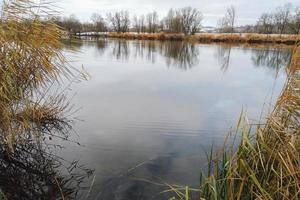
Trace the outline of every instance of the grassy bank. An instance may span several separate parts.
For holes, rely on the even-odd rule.
[[[177,196],[173,199],[200,199],[229,200],[244,199],[248,200],[255,199],[271,200],[276,199],[300,199],[300,91],[300,47],[294,49],[294,54],[290,65],[287,72],[289,76],[284,89],[277,101],[273,110],[268,117],[266,123],[256,126],[249,124],[246,117],[242,114],[237,126],[229,138],[233,139],[242,136],[238,143],[232,142],[225,144],[223,148],[216,151],[208,156],[208,167],[207,174],[202,173],[200,177],[200,187],[196,189],[191,189],[187,187],[176,187],[170,186],[170,191],[175,192]]]
[[[223,42],[228,43],[237,43],[260,44],[280,44],[295,45],[300,39],[300,35],[278,35],[256,34],[216,34],[212,33],[208,34],[199,34],[191,36],[186,36],[183,34],[179,34],[157,33],[149,33],[151,34],[144,33],[140,34],[132,33],[109,33],[105,36],[112,38],[130,39],[141,40],[178,40],[180,41],[185,40],[189,40],[196,41],[204,43]]]

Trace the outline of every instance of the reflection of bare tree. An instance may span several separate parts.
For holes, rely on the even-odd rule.
[[[68,49],[69,50],[78,50],[83,46],[83,42],[79,39],[64,39],[66,40],[62,40],[63,45],[64,43],[64,48]]]
[[[134,53],[135,58],[139,57],[142,58],[146,57],[147,60],[153,62],[151,63],[155,63],[156,61],[156,59],[157,45],[155,41],[139,41],[135,43],[134,42],[135,54]]]
[[[216,54],[218,61],[221,66],[221,70],[225,73],[228,69],[230,64],[231,50],[232,47],[230,46],[221,46],[221,45],[217,47],[217,54]]]
[[[104,53],[107,46],[107,41],[104,39],[98,39],[95,43],[96,48],[97,50],[97,54],[99,55],[103,55],[103,53]]]
[[[100,55],[102,55],[105,51],[108,45],[107,41],[105,39],[99,38],[96,39],[91,37],[83,37],[83,40],[82,38],[74,39],[63,40],[64,46],[67,49],[71,50],[75,50],[80,51],[80,49],[84,46],[93,47],[97,50],[97,54]]]
[[[290,62],[292,54],[291,53],[289,50],[269,49],[255,49],[257,50],[253,50],[252,56],[252,60],[255,66],[260,67],[266,67],[272,70],[273,72],[274,70],[277,75],[280,70],[280,69],[288,66]]]
[[[153,41],[150,41],[147,43],[146,50],[147,53],[146,54],[147,60],[152,61],[150,62],[155,63],[156,59],[156,52],[157,46],[155,42]]]
[[[128,41],[124,40],[114,40],[112,43],[113,47],[112,54],[113,57],[119,60],[128,60],[130,52]]]
[[[1,138],[0,147],[0,187],[7,200],[8,199],[20,199],[24,200],[39,199],[76,199],[85,179],[92,171],[77,166],[77,162],[73,162],[69,167],[65,168],[63,167],[64,161],[49,152],[49,147],[45,147],[45,145],[36,140],[33,140],[29,142],[17,142],[14,147],[14,152],[8,152],[6,145]],[[64,176],[61,170],[63,169],[66,171]],[[79,170],[83,172],[74,172]]]
[[[144,58],[153,63],[157,62],[156,61],[157,52],[158,53],[166,58],[167,66],[173,66],[178,67],[186,70],[191,68],[196,65],[199,61],[198,62],[199,51],[197,47],[193,43],[172,41],[165,42],[149,41],[135,41],[133,44],[135,58],[139,57]],[[119,41],[114,41],[113,54],[116,59],[127,59],[130,53],[129,49],[129,45],[127,41],[117,40]]]
[[[182,69],[186,70],[191,68],[197,64],[198,64],[199,60],[198,61],[199,51],[193,43],[183,42],[162,42],[161,44],[160,53],[166,57],[166,61],[168,66],[176,66]]]
[[[146,41],[139,41],[135,43],[134,44],[135,51],[134,53],[134,57],[137,58],[139,57],[144,58],[144,50],[146,45]]]

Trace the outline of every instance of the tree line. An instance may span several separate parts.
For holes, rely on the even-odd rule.
[[[111,32],[124,33],[128,32],[147,33],[155,33],[159,32],[174,33],[182,33],[186,35],[192,35],[201,31],[203,16],[199,10],[191,7],[183,7],[185,8],[174,9],[170,9],[165,17],[160,19],[157,12],[155,11],[145,14],[139,16],[135,15],[131,18],[128,11],[125,10],[107,13],[105,17],[97,13],[92,14],[90,22],[82,23],[73,15],[64,18],[58,17],[53,17],[52,20],[67,31],[72,34],[83,32]],[[253,32],[269,34],[275,33],[282,34],[300,34],[300,7],[293,7],[290,3],[278,8],[272,13],[263,13],[255,25],[248,25],[244,32]],[[216,31],[223,33],[232,33],[240,31],[236,29],[237,13],[235,6],[230,6],[226,11],[224,15],[217,23]]]
[[[176,10],[170,9],[167,16],[161,20],[160,20],[157,12],[155,11],[149,13],[145,15],[139,15],[141,16],[134,15],[133,18],[130,18],[129,12],[124,10],[115,12],[110,12],[104,17],[100,14],[96,13],[92,14],[91,18],[91,22],[82,23],[77,19],[75,15],[70,15],[72,16],[62,18],[60,17],[53,17],[52,20],[67,31],[71,33],[88,32],[114,32],[123,33],[131,31],[141,33],[154,33],[163,31],[166,32],[175,33],[194,34],[201,30],[201,23],[203,18],[202,13],[198,10],[191,7],[184,7]]]
[[[284,6],[280,7],[277,8],[275,12],[262,14],[257,23],[255,28],[257,33],[272,34],[270,33],[285,34],[300,34],[300,6],[296,7],[294,7],[290,4],[285,4]]]

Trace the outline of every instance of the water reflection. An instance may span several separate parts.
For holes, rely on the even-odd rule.
[[[112,51],[112,53],[111,53],[114,58],[118,60],[128,60],[130,51],[128,42],[124,40],[117,40],[113,42]]]
[[[181,42],[133,41],[105,40],[105,46],[98,47],[105,52],[100,56],[95,53],[97,46],[93,46],[89,43],[83,45],[78,55],[82,58],[78,65],[84,64],[92,78],[88,83],[75,87],[74,91],[78,92],[78,96],[74,99],[76,104],[84,106],[79,115],[86,121],[75,128],[84,135],[82,143],[84,148],[69,147],[64,156],[71,157],[75,154],[80,155],[84,162],[96,170],[96,177],[94,186],[91,192],[90,199],[116,199],[120,200],[131,199],[168,199],[169,194],[160,194],[164,189],[163,182],[181,185],[189,185],[197,187],[199,170],[205,168],[206,160],[205,151],[209,151],[212,143],[216,146],[223,144],[224,138],[231,126],[235,124],[240,114],[242,107],[246,108],[249,119],[252,123],[261,116],[261,108],[268,99],[279,94],[286,78],[284,71],[276,78],[270,73],[265,73],[267,66],[256,67],[252,59],[257,49],[214,45],[205,45]],[[274,52],[282,53],[280,49],[274,49]]]
[[[10,200],[19,199],[25,200],[38,199],[75,199],[83,193],[87,178],[92,174],[92,170],[86,169],[77,162],[69,162],[58,156],[61,148],[63,147],[64,141],[68,141],[72,131],[72,120],[65,116],[69,108],[65,100],[64,95],[51,96],[43,90],[49,91],[52,88],[46,87],[33,96],[36,98],[20,98],[13,103],[8,104],[6,110],[1,106],[0,141],[0,192],[4,194],[6,199]],[[11,112],[10,118],[7,117],[7,109]]]
[[[154,65],[159,59],[158,57],[164,57],[167,67],[178,67],[179,69],[188,70],[198,65],[199,63],[200,52],[197,44],[181,41],[166,41],[162,42],[156,41],[149,41],[145,40],[139,41],[118,40],[96,39],[86,38],[82,40],[65,41],[66,47],[70,47],[71,46],[80,49],[82,45],[89,46],[95,46],[99,55],[103,55],[105,52],[110,51],[110,55],[114,59],[125,61],[129,61],[131,55],[136,59],[145,59]],[[262,49],[253,48],[251,51],[253,65],[260,67],[267,67],[273,70],[275,70],[276,75],[279,70],[289,65],[291,57],[291,53],[289,49],[261,48]],[[215,56],[217,58],[221,71],[226,72],[230,66],[231,62],[231,55],[233,46],[229,45],[217,45]]]
[[[217,51],[216,56],[218,60],[220,67],[221,65],[221,69],[224,73],[228,70],[230,63],[231,52],[232,46],[223,46],[221,45],[217,47]]]
[[[190,69],[195,66],[199,63],[199,50],[195,44],[180,41],[168,42],[146,41],[135,41],[134,43],[130,43],[130,41],[124,40],[111,40],[112,50],[111,54],[115,59],[119,60],[128,61],[131,52],[132,50],[134,58],[141,58],[146,60],[152,63],[156,63],[158,59],[157,56],[163,56],[168,67],[177,67],[181,69],[186,70]],[[105,48],[104,46],[99,48]]]
[[[99,199],[116,199],[115,196],[120,196],[120,199],[129,199],[133,200],[146,199],[169,199],[173,196],[172,192],[166,192],[162,193],[162,191],[169,189],[163,180],[166,175],[169,174],[173,164],[172,162],[176,159],[177,155],[167,155],[165,156],[161,156],[143,163],[136,167],[131,169],[124,174],[120,175],[121,176],[111,178],[103,182],[100,190],[97,195],[94,195]],[[122,188],[118,187],[122,184]]]
[[[100,55],[101,55],[105,52],[105,48],[106,49],[108,44],[107,43],[105,40],[99,40],[94,44],[96,44],[99,56]]]
[[[165,56],[167,65],[170,66],[176,66],[182,69],[186,70],[190,69],[194,66],[196,66],[199,62],[199,50],[193,43],[181,42],[163,42],[162,44],[161,42],[161,47],[160,51],[163,56]]]
[[[168,67],[172,66],[173,67],[177,67],[185,70],[189,69],[198,64],[199,49],[197,49],[193,43],[179,42],[167,42],[147,41],[141,41],[134,43],[134,46],[133,46],[135,54],[134,53],[135,58],[139,57],[142,58],[146,58],[149,62],[154,63],[156,62],[158,54],[166,58],[166,63]]]
[[[134,43],[134,53],[135,51],[134,57],[137,58],[146,58],[149,62],[154,63],[156,62],[156,54],[159,47],[157,46],[157,42],[155,41],[142,41]]]
[[[268,67],[270,70],[275,71],[275,74],[278,74],[279,70],[288,66],[291,60],[291,52],[288,50],[282,50],[280,51],[272,49],[255,49],[257,50],[253,50],[252,56],[252,60],[255,66],[260,67]]]
[[[95,55],[101,56],[105,52],[107,47],[108,47],[108,44],[106,40],[96,40],[92,38],[85,38],[84,40],[80,39],[64,40],[62,40],[62,42],[65,46],[66,51],[67,50],[71,50],[80,51],[80,50],[83,46],[87,46],[91,47],[95,49],[97,54]]]
[[[277,76],[280,70],[288,66],[290,62],[291,58],[291,51],[288,49],[280,49],[282,50],[277,49],[263,48],[259,49],[253,48],[251,51],[251,59],[254,65],[258,67],[266,67],[275,72],[276,77]],[[228,69],[230,65],[231,59],[232,46],[225,45],[221,45],[217,47],[216,53],[216,57],[220,66],[222,71],[225,73]]]
[[[13,153],[7,151],[8,148],[1,139],[0,150],[0,188],[7,199],[21,199],[25,200],[38,199],[75,199],[79,197],[79,191],[83,191],[83,182],[85,178],[91,175],[92,171],[79,166],[77,162],[69,164],[54,154],[49,152],[49,148],[36,140],[32,140],[29,142],[20,142],[15,145]],[[70,167],[65,167],[67,163]]]

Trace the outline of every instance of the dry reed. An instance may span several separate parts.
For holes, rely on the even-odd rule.
[[[136,33],[108,33],[106,37],[123,39],[142,40],[183,40],[196,41],[204,43],[213,43],[217,42],[230,43],[237,43],[258,44],[278,44],[295,45],[300,39],[300,35],[281,35],[273,34],[275,35],[248,33],[250,34],[220,34],[208,33],[198,34],[191,36],[185,36],[184,34],[166,33],[141,33],[140,34]]]

